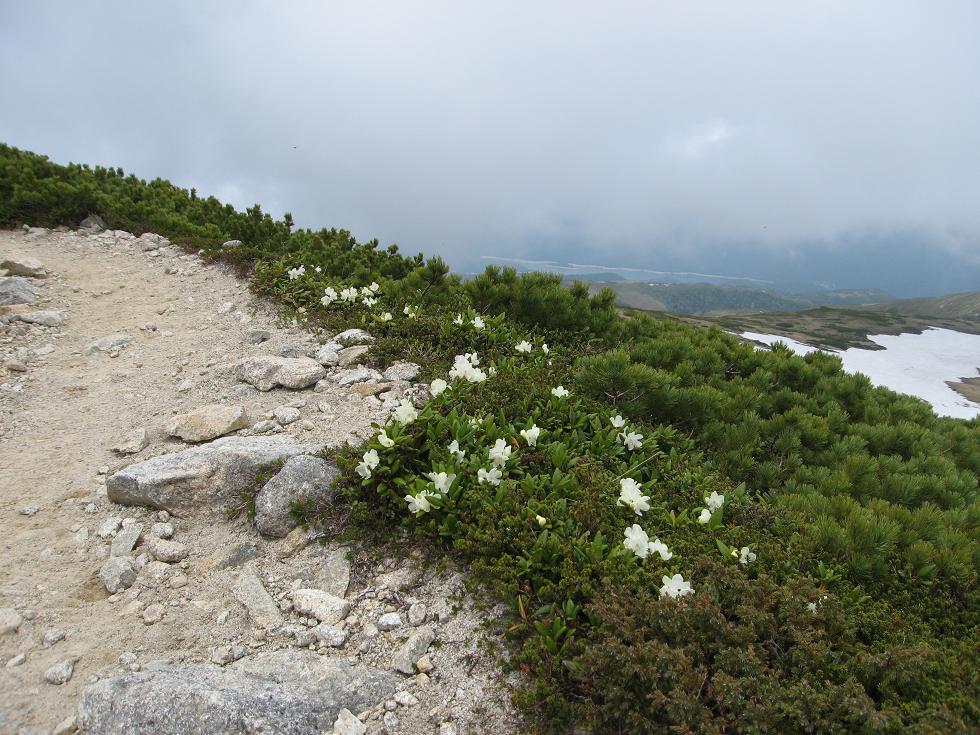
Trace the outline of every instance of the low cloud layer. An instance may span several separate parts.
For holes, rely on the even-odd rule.
[[[301,226],[333,225],[477,266],[480,254],[746,274],[722,255],[736,252],[744,264],[827,262],[856,248],[928,249],[938,263],[957,263],[980,274],[980,6],[973,1],[899,2],[498,3],[294,2],[75,3],[40,0],[34,3],[0,2],[0,140],[55,158],[118,165],[146,177],[161,176],[245,206],[257,202],[277,214],[289,209]]]

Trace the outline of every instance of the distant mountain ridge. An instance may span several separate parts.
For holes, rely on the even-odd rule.
[[[865,305],[888,301],[892,296],[878,289],[812,291],[803,293],[789,293],[773,289],[703,283],[655,283],[628,280],[592,279],[576,275],[565,280],[587,280],[593,292],[608,288],[616,292],[619,306],[654,311],[664,311],[701,316],[746,313],[791,312],[822,306]]]

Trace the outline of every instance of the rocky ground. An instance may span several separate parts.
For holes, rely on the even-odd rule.
[[[458,571],[429,569],[411,554],[396,555],[356,544],[318,543],[317,532],[291,528],[289,500],[313,493],[328,501],[335,467],[309,455],[322,447],[360,441],[403,399],[424,401],[424,387],[412,385],[413,365],[397,365],[384,375],[358,364],[367,335],[354,333],[318,338],[280,320],[274,310],[250,296],[245,283],[154,236],[135,238],[126,232],[29,230],[0,234],[0,733],[439,733],[507,733],[521,730],[484,635],[497,618],[468,595]],[[256,520],[230,515],[261,464],[293,457],[259,494]]]

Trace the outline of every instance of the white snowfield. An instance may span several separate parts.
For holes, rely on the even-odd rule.
[[[908,333],[897,335],[869,335],[868,339],[885,348],[881,350],[850,348],[843,351],[827,351],[840,357],[846,372],[864,374],[877,385],[922,398],[931,404],[937,414],[950,417],[970,419],[980,416],[980,404],[968,400],[954,391],[947,385],[947,381],[959,382],[964,378],[980,376],[980,336],[939,328],[930,328],[920,334]],[[798,354],[807,354],[818,350],[814,347],[780,335],[743,332],[741,337],[770,346],[781,341]]]

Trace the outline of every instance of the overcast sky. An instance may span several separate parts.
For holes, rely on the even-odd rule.
[[[346,2],[70,2],[0,0],[0,140],[53,158],[116,165],[145,177],[161,176],[243,206],[258,202],[277,215],[290,210],[300,226],[345,226],[359,236],[446,255],[460,265],[491,255],[657,268],[680,267],[739,275],[765,270],[767,260],[801,264],[879,250],[921,250],[980,275],[980,3],[975,0],[762,2]]]

